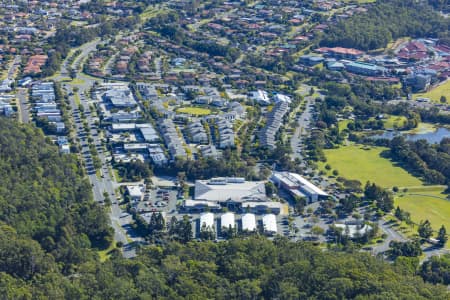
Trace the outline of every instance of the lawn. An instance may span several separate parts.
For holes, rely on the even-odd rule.
[[[442,194],[444,187],[440,186],[432,186],[427,189],[412,189],[407,192],[401,194],[395,198],[395,205],[411,213],[412,220],[416,223],[428,219],[430,222],[434,230],[437,231],[443,224],[449,231],[450,227],[450,201],[445,199],[447,195]],[[448,242],[447,247],[448,249],[449,243]]]
[[[71,79],[70,84],[76,85],[80,85],[85,84],[85,81],[84,80],[79,78],[76,78],[72,80]]]
[[[408,133],[417,134],[423,134],[432,132],[436,131],[436,126],[433,124],[420,122],[417,127],[407,131]]]
[[[211,114],[211,110],[205,108],[193,107],[184,107],[182,108],[177,109],[178,114],[179,113],[184,113],[192,115],[202,116],[203,115],[207,115]]]
[[[438,86],[433,88],[429,91],[425,93],[422,93],[414,94],[414,98],[421,97],[429,98],[431,100],[435,102],[439,102],[441,96],[445,96],[447,97],[447,101],[450,101],[450,80],[447,80],[447,81],[443,83]]]
[[[396,194],[395,201],[395,205],[411,213],[412,220],[416,223],[428,219],[431,223],[434,230],[438,230],[442,224],[450,230],[450,201],[446,199],[447,195],[442,193],[446,187],[437,185],[430,186],[424,185],[420,179],[413,176],[400,167],[397,166],[388,159],[381,157],[380,153],[388,148],[380,147],[366,147],[356,144],[324,151],[328,162],[319,164],[322,171],[327,163],[333,169],[327,172],[331,174],[332,170],[338,170],[340,176],[350,179],[357,179],[364,185],[366,181],[370,181],[386,188],[390,188],[394,186],[400,187],[400,192]],[[416,232],[416,228],[412,229],[406,228],[403,233],[410,235]],[[406,192],[402,192],[403,188],[407,188]]]
[[[346,119],[347,120],[342,120],[338,122],[339,133],[340,132],[341,132],[346,129],[347,129],[348,124],[354,121],[350,120]]]
[[[77,106],[80,106],[81,102],[80,103],[80,98],[78,94],[79,93],[74,93],[74,99]]]
[[[101,262],[105,262],[110,256],[112,251],[115,249],[116,249],[115,242],[112,242],[110,246],[106,249],[104,250],[98,251],[99,257]]]
[[[379,185],[388,188],[395,186],[401,187],[422,186],[421,180],[413,176],[402,168],[396,165],[388,159],[381,157],[381,152],[388,149],[383,147],[365,147],[361,145],[350,145],[334,149],[324,150],[327,160],[326,164],[329,164],[333,170],[337,170],[340,176],[350,179],[355,179],[360,181],[363,185],[368,181],[374,182]],[[324,170],[325,163],[322,163],[320,168]]]
[[[404,116],[389,116],[387,119],[383,120],[384,126],[387,129],[401,128],[405,126],[407,122],[407,118]]]
[[[160,8],[148,7],[142,14],[141,12],[140,18],[144,24],[148,19],[155,17],[156,15],[164,13],[169,11],[168,10],[164,8],[158,9]]]

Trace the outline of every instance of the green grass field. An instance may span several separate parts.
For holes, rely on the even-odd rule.
[[[74,99],[77,106],[79,106],[81,104],[79,95],[78,93],[74,93]]]
[[[350,179],[357,179],[364,185],[366,181],[370,181],[386,188],[399,187],[401,192],[405,187],[407,191],[397,193],[395,199],[395,205],[411,213],[412,220],[416,223],[428,219],[431,223],[434,230],[438,230],[442,224],[450,230],[450,200],[446,199],[447,195],[443,193],[445,186],[434,185],[430,186],[426,185],[418,178],[410,174],[402,168],[397,166],[388,159],[381,157],[380,153],[388,148],[380,147],[365,147],[361,145],[356,144],[324,151],[328,161],[319,165],[321,170],[325,170],[325,164],[329,164],[332,169],[326,173],[331,174],[333,170],[338,170],[340,176]],[[409,228],[401,231],[408,236],[416,233],[417,228]],[[448,248],[450,243],[446,243]]]
[[[98,252],[101,263],[102,262],[106,261],[110,256],[112,251],[115,249],[116,249],[115,242],[112,242],[110,246],[107,249],[99,251]]]
[[[421,97],[429,98],[431,100],[435,102],[439,102],[441,96],[445,96],[447,97],[447,101],[450,101],[450,79],[442,84],[436,87],[425,93],[420,93],[414,94],[414,98]]]
[[[85,83],[85,81],[84,80],[79,78],[76,78],[72,80],[68,83],[75,85],[80,85]]]
[[[401,128],[406,125],[407,121],[407,118],[403,116],[389,116],[387,119],[383,120],[384,125],[385,129],[388,129]]]
[[[433,124],[420,122],[416,128],[412,129],[407,131],[407,133],[418,134],[423,134],[432,132],[436,131],[436,126]]]
[[[437,231],[443,224],[449,231],[450,227],[450,200],[445,199],[447,195],[441,193],[444,191],[444,187],[436,186],[432,186],[427,189],[420,191],[412,189],[406,193],[402,193],[395,198],[395,205],[411,213],[412,220],[417,224],[424,220],[428,219],[430,222],[434,230]],[[448,242],[447,247],[448,249],[449,243]]]
[[[347,125],[352,122],[354,121],[351,120],[342,120],[338,122],[339,133],[340,132],[341,132],[346,129],[347,129]]]
[[[211,110],[205,108],[193,107],[185,107],[177,109],[178,114],[179,113],[185,113],[187,114],[200,116],[205,115],[209,115],[211,112]]]
[[[331,166],[332,170],[338,170],[340,176],[350,179],[360,180],[363,185],[368,181],[374,182],[379,185],[388,188],[395,186],[401,187],[418,186],[422,186],[420,179],[416,178],[400,167],[395,165],[388,159],[381,157],[381,152],[388,149],[381,147],[365,147],[361,145],[351,145],[333,149],[325,150],[325,154],[327,159],[327,163]],[[325,164],[321,164],[323,170]]]

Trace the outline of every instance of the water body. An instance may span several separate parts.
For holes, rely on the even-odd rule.
[[[443,127],[438,127],[435,131],[431,132],[421,133],[407,133],[396,131],[386,131],[382,134],[373,136],[373,138],[378,139],[391,139],[397,136],[403,135],[408,141],[416,141],[421,139],[425,139],[429,143],[435,144],[436,143],[440,143],[443,138],[450,138],[450,130]]]

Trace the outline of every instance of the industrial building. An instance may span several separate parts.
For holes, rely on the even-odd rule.
[[[214,227],[214,214],[209,212],[207,213],[205,213],[200,216],[200,228],[208,228],[213,229]]]
[[[244,214],[241,219],[242,225],[242,231],[255,231],[256,229],[256,219],[254,214],[248,213],[246,214]]]
[[[266,201],[266,196],[265,185],[263,181],[247,181],[243,178],[213,178],[208,180],[196,180],[195,185],[195,199],[197,200],[216,201],[225,204],[229,203],[232,204],[240,204],[246,201]]]
[[[293,196],[304,197],[308,199],[310,203],[320,200],[328,198],[329,195],[321,189],[310,182],[298,174],[289,172],[273,172],[270,179],[278,188],[282,188],[289,192]]]
[[[189,199],[187,199],[183,201],[183,205],[182,206],[184,210],[191,212],[201,212],[205,210],[218,210],[222,209],[218,202],[210,201],[195,200]]]
[[[267,214],[263,216],[262,220],[264,231],[267,234],[272,235],[277,233],[277,229],[276,216],[273,214]]]
[[[229,229],[227,228],[234,228],[235,226],[235,217],[234,213],[230,212],[228,212],[224,214],[220,217],[221,225],[220,223],[221,228]]]
[[[352,62],[345,65],[347,71],[360,75],[373,76],[383,75],[386,71],[387,70],[383,67],[382,67],[372,64],[360,62]]]

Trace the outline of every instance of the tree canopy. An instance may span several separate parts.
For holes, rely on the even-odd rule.
[[[424,283],[420,277],[397,270],[397,266],[389,264],[363,253],[326,252],[306,242],[292,242],[284,238],[277,238],[273,241],[257,236],[231,239],[220,243],[187,241],[180,235],[178,241],[169,241],[160,246],[142,246],[134,260],[124,259],[118,250],[113,250],[109,259],[102,263],[95,250],[109,245],[111,234],[106,215],[102,209],[93,203],[90,188],[82,169],[74,155],[60,155],[56,146],[43,136],[40,130],[28,125],[18,125],[9,120],[0,118],[0,292],[5,299],[275,299],[395,299],[400,297],[406,299],[444,299],[447,295],[444,287]],[[157,231],[166,224],[155,215],[152,229]],[[189,220],[182,220],[173,230],[185,223],[190,226]]]
[[[321,41],[321,45],[330,46],[337,46],[361,49],[362,50],[371,50],[386,47],[389,42],[398,38],[405,37],[411,37],[415,38],[422,37],[445,37],[448,33],[448,21],[446,20],[436,12],[427,3],[410,0],[380,0],[369,7],[366,13],[357,14],[332,26]]]

